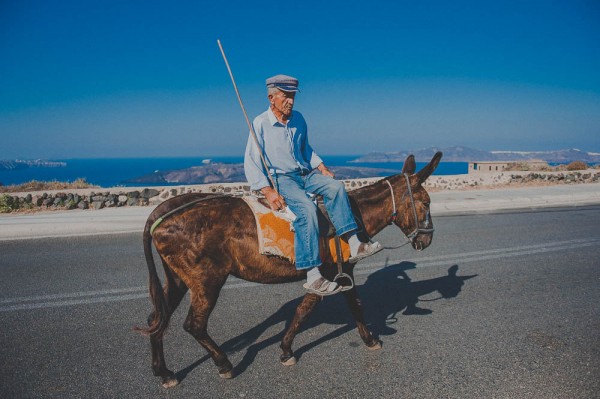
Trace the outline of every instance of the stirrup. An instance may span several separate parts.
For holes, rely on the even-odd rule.
[[[354,282],[353,280],[348,274],[344,273],[338,273],[333,279],[332,281],[338,284],[338,286],[342,287],[341,292],[347,291],[352,289],[353,287],[354,289]],[[341,283],[336,280],[341,279],[345,279],[349,280],[350,284],[348,285],[341,284]]]

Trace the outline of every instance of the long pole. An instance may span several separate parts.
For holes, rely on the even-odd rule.
[[[258,151],[262,162],[267,174],[273,188],[277,191],[275,183],[269,171],[269,168],[263,156],[262,149],[258,141],[257,136],[251,123],[248,117],[246,110],[244,106],[232,72],[224,51],[219,39],[217,42],[224,60],[232,82],[240,105],[247,123],[250,131],[252,135]]]

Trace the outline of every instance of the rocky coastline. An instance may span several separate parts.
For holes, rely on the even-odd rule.
[[[158,187],[125,187],[59,190],[40,192],[13,193],[0,195],[0,213],[16,213],[59,210],[95,210],[114,207],[143,206],[154,206],[172,197],[186,193],[217,193],[242,196],[251,194],[250,187],[245,183],[213,183],[204,184]],[[588,169],[581,171],[557,172],[510,172],[431,176],[424,185],[429,191],[466,190],[540,185],[575,184],[600,183],[600,169]],[[374,183],[382,177],[363,178],[343,180],[348,191]]]

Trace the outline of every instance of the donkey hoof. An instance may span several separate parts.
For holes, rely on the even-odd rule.
[[[214,363],[217,365],[218,369],[219,376],[224,379],[230,379],[234,377],[233,366],[227,358],[224,358]]]
[[[171,376],[167,377],[163,377],[162,380],[161,385],[165,388],[171,388],[177,385],[178,385],[179,382],[175,376]]]
[[[218,370],[219,376],[224,379],[230,379],[234,377],[233,367],[231,363],[227,360],[218,368]]]
[[[219,372],[219,376],[224,379],[232,379],[234,376],[233,370],[228,370],[230,371],[223,372]]]
[[[379,340],[374,340],[374,344],[373,342],[372,344],[367,346],[367,350],[368,349],[372,351],[378,350],[382,349],[382,342]]]
[[[285,366],[292,366],[296,364],[297,362],[296,358],[292,355],[293,356],[287,357],[282,355],[280,358],[281,364]]]

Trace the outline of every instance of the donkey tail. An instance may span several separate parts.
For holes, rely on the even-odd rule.
[[[153,335],[162,336],[168,326],[170,316],[166,299],[156,268],[152,251],[152,244],[151,223],[146,223],[143,235],[143,240],[144,252],[149,274],[149,292],[151,301],[154,308],[148,319],[148,328],[134,327],[134,330],[146,335]]]

